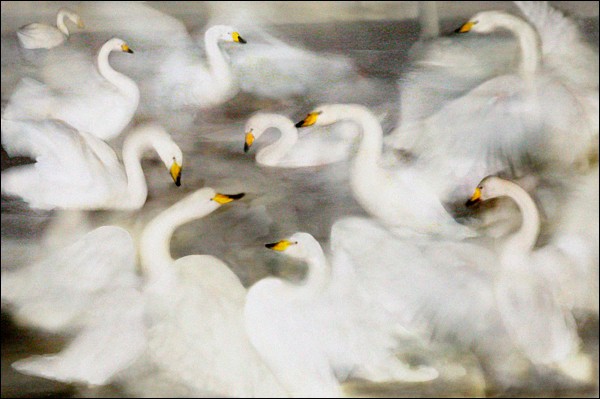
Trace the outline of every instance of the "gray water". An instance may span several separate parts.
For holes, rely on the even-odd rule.
[[[243,153],[244,123],[254,111],[265,110],[280,113],[298,121],[319,102],[356,102],[367,106],[383,116],[384,133],[390,132],[398,117],[398,80],[406,70],[410,47],[418,40],[418,24],[415,20],[331,22],[273,25],[260,27],[281,41],[322,54],[327,53],[348,57],[358,68],[363,79],[359,89],[349,84],[283,100],[264,98],[242,92],[232,100],[214,109],[152,113],[152,101],[144,103],[131,126],[150,119],[158,120],[167,128],[184,152],[182,187],[175,187],[158,159],[146,159],[143,164],[149,188],[148,201],[138,212],[89,212],[84,216],[90,227],[121,223],[138,229],[159,212],[197,189],[207,186],[226,193],[246,192],[246,199],[182,227],[175,232],[171,246],[173,258],[194,254],[211,254],[226,262],[247,287],[267,275],[278,275],[294,279],[302,278],[303,269],[264,249],[264,244],[286,237],[297,231],[310,232],[326,247],[331,226],[340,217],[366,214],[353,198],[348,183],[348,162],[303,169],[281,169],[258,166],[254,160],[255,152],[276,137],[275,131],[265,134],[250,153]],[[441,378],[430,384],[375,384],[352,380],[346,384],[347,391],[360,396],[480,396],[484,395],[521,396],[597,396],[597,384],[574,384],[557,377],[531,373],[519,387],[508,388],[495,385],[480,362],[473,355],[451,350],[447,353],[448,365]],[[2,310],[2,397],[49,396],[85,397],[133,395],[123,385],[98,388],[62,384],[16,373],[10,366],[12,362],[30,355],[59,351],[66,339],[14,325],[8,313]],[[58,212],[30,210],[21,200],[2,196],[2,269],[16,268],[44,254],[43,245],[49,227],[59,216]],[[26,52],[18,47],[15,35],[4,27],[7,22],[3,15],[2,46],[2,101],[3,107],[20,79],[25,76],[36,76],[38,66],[44,63],[45,54]],[[90,47],[95,50],[114,33],[94,28],[72,35],[69,45],[81,49]],[[581,322],[580,331],[586,352],[594,356],[596,381],[598,373],[598,320]],[[116,69],[138,71],[132,77],[139,83],[151,78],[152,64],[136,65],[135,55],[129,59],[110,59]],[[183,18],[189,31],[201,29],[212,20],[206,6],[201,3]],[[248,43],[259,42],[266,36],[251,23],[238,14],[235,22]],[[590,41],[598,43],[598,16],[581,22]],[[10,159],[2,150],[2,169],[32,161],[25,159]],[[441,26],[442,33],[448,32],[465,18],[443,19]],[[139,43],[137,48],[133,36],[123,38],[141,55],[151,44]],[[118,154],[125,133],[112,142]],[[235,52],[235,48],[228,45],[227,52]],[[455,373],[457,363],[461,371]]]

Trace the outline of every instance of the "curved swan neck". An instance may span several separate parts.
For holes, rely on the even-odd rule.
[[[101,48],[97,58],[97,64],[99,72],[104,78],[115,86],[119,91],[128,96],[134,95],[135,96],[139,96],[139,91],[135,82],[128,77],[117,71],[112,68],[109,63],[109,55],[113,50],[108,43]]]
[[[299,288],[303,296],[307,297],[310,299],[314,298],[315,294],[323,290],[325,286],[329,283],[330,278],[331,268],[319,243],[315,239],[314,241],[305,243],[307,250],[307,256],[303,259],[307,263],[308,269],[307,273],[302,285]]]
[[[504,194],[513,199],[517,205],[522,215],[522,224],[519,230],[506,240],[504,252],[508,253],[527,253],[533,250],[539,234],[540,221],[539,213],[536,205],[528,193],[515,183],[504,181]]]
[[[376,117],[366,108],[360,105],[341,105],[337,112],[338,120],[346,119],[353,121],[360,125],[362,130],[362,134],[360,144],[355,158],[358,162],[364,159],[371,161],[380,159],[383,145],[383,131],[380,123]]]
[[[519,42],[521,57],[519,68],[520,74],[524,76],[529,76],[533,74],[538,70],[541,59],[541,46],[540,39],[535,29],[525,21],[515,16],[503,13],[498,13],[495,18],[495,25],[508,30],[513,33]]]
[[[64,34],[69,37],[69,32],[67,27],[64,21],[64,19],[67,13],[65,10],[59,10],[59,11],[57,15],[57,20],[56,24],[58,29]]]
[[[148,285],[167,289],[168,285],[174,282],[176,271],[172,268],[175,261],[171,256],[170,247],[170,241],[175,230],[179,227],[189,222],[203,217],[211,213],[220,206],[217,202],[208,200],[203,205],[198,205],[197,202],[191,203],[184,199],[161,213],[156,217],[145,227],[140,240],[140,258],[143,272],[144,272]]]
[[[215,27],[212,27],[207,30],[204,37],[206,53],[208,59],[209,69],[212,79],[217,81],[222,84],[230,84],[232,77],[230,68],[226,60],[218,43],[219,39],[219,26]]]
[[[279,138],[273,143],[265,147],[258,152],[256,158],[259,163],[269,165],[277,165],[282,158],[291,150],[298,139],[298,132],[292,121],[284,117],[277,115],[273,115],[273,117],[269,119],[269,126],[264,129],[261,134],[269,128],[271,127],[279,130],[281,134]]]
[[[155,148],[156,137],[149,130],[142,133],[135,133],[128,136],[123,145],[123,160],[125,171],[127,178],[127,187],[123,207],[126,208],[138,209],[142,207],[146,200],[148,192],[144,174],[141,165],[141,160],[145,152],[150,149]]]

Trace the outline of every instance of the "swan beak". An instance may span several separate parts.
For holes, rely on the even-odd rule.
[[[286,250],[289,246],[297,244],[288,240],[281,240],[281,241],[273,243],[265,244],[265,247],[276,251],[282,251]]]
[[[466,33],[470,31],[475,24],[477,24],[477,21],[469,21],[454,31],[456,33]]]
[[[247,132],[245,137],[244,152],[247,153],[252,145],[255,139],[255,137],[251,132]]]
[[[298,128],[311,126],[315,124],[320,113],[321,112],[311,112],[313,113],[309,113],[305,119],[297,123],[296,123],[295,127]]]
[[[234,32],[233,31],[232,36],[233,41],[238,43],[245,44],[247,43],[246,40],[245,40],[240,36],[238,32]]]
[[[242,198],[243,196],[244,198],[245,193],[235,194],[230,195],[217,193],[212,199],[214,201],[222,205]]]
[[[134,53],[129,47],[127,44],[122,44],[121,47],[122,51],[125,52],[133,54]]]
[[[471,206],[477,203],[481,200],[481,190],[478,186],[478,188],[476,188],[471,198],[466,202],[466,206]]]
[[[78,28],[83,29],[85,28],[85,26],[82,20],[80,19],[77,24]]]
[[[170,173],[175,183],[178,188],[181,184],[181,177],[182,167],[176,162],[174,162],[170,169]]]

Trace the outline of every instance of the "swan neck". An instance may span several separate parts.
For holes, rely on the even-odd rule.
[[[169,285],[175,282],[176,278],[176,271],[173,266],[175,260],[171,257],[170,244],[174,231],[181,226],[196,219],[202,218],[215,210],[220,205],[214,201],[209,201],[203,206],[187,206],[191,204],[184,200],[177,203],[161,213],[157,216],[147,225],[142,233],[140,244],[140,259],[143,272],[148,286],[168,289]]]
[[[208,60],[209,68],[212,79],[223,85],[227,85],[231,84],[232,75],[229,66],[221,49],[218,44],[219,38],[217,31],[209,29],[205,34],[205,47]]]
[[[123,146],[123,160],[127,181],[126,197],[123,199],[125,208],[140,209],[146,201],[148,191],[143,170],[141,164],[141,160],[146,150],[154,147],[154,137],[150,134],[145,135],[137,134],[132,134],[127,137]]]
[[[271,127],[278,129],[281,133],[279,138],[275,142],[260,150],[257,154],[257,161],[262,164],[271,165],[277,165],[282,158],[289,152],[291,151],[298,139],[298,133],[293,123],[285,118],[281,119],[277,118],[272,119]]]
[[[522,76],[530,76],[536,73],[539,67],[541,60],[541,48],[539,36],[534,28],[529,24],[523,20],[514,16],[504,14],[497,20],[497,26],[507,29],[516,37],[519,43],[521,59],[519,66],[519,71]]]
[[[100,50],[97,60],[97,64],[99,72],[103,77],[117,88],[120,92],[129,97],[134,96],[138,96],[139,94],[137,86],[134,81],[123,74],[113,69],[109,63],[109,54],[113,51],[108,45],[104,45]]]
[[[60,10],[57,15],[57,27],[64,35],[69,36],[69,32],[67,27],[64,21],[65,15],[66,17],[66,13],[64,10]]]
[[[539,213],[536,205],[528,193],[515,183],[507,182],[506,185],[505,194],[514,200],[520,211],[522,216],[522,223],[520,229],[508,239],[505,245],[505,253],[511,254],[518,253],[528,253],[532,251],[539,235],[540,221]]]
[[[330,278],[331,268],[326,258],[320,245],[315,241],[311,246],[309,254],[305,259],[308,269],[303,285],[301,287],[303,294],[309,299],[314,298],[314,295],[322,291],[329,282]]]

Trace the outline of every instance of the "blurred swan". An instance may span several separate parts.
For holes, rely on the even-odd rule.
[[[136,372],[127,368],[156,369],[195,394],[208,392],[229,397],[281,397],[287,394],[253,348],[245,334],[242,320],[246,291],[236,275],[220,259],[207,255],[193,255],[174,260],[170,256],[170,238],[177,227],[210,214],[228,202],[241,198],[244,194],[222,195],[209,188],[203,188],[189,195],[154,218],[144,229],[139,242],[139,255],[142,268],[142,277],[135,275],[135,247],[129,233],[115,226],[105,226],[93,231],[66,250],[38,265],[2,275],[2,296],[18,306],[17,318],[36,326],[57,331],[84,332],[77,334],[72,344],[58,355],[28,358],[13,365],[21,372],[69,382],[106,384],[127,374],[116,375],[122,371]],[[122,287],[130,297],[128,301],[118,302],[121,297],[110,290]],[[96,313],[98,293],[104,294],[101,301],[102,312]]]
[[[597,86],[598,64],[597,55],[589,48],[584,52],[579,51],[584,45],[572,22],[546,4],[537,6],[552,22],[543,24],[545,29],[537,31],[522,19],[501,11],[488,11],[477,14],[457,31],[487,33],[503,27],[514,34],[519,43],[520,61],[517,72],[491,78],[461,97],[448,103],[433,115],[421,120],[403,122],[388,140],[397,148],[402,148],[430,160],[439,159],[458,168],[456,181],[461,181],[462,177],[476,175],[479,180],[487,175],[508,172],[517,175],[530,165],[562,169],[578,168],[587,169],[591,158],[598,152],[598,91]],[[562,69],[567,60],[580,58],[587,60],[574,65],[587,64],[585,76],[595,75],[594,78],[572,78],[576,73]],[[554,63],[554,59],[561,59],[560,63]],[[567,27],[569,35],[562,32]],[[551,44],[561,42],[561,46]]]
[[[136,274],[134,245],[129,232],[115,226],[105,226],[92,231],[68,246],[56,251],[42,260],[14,271],[3,271],[1,279],[2,303],[7,304],[17,323],[55,333],[69,334],[74,337],[63,351],[54,355],[35,356],[12,363],[13,367],[23,373],[68,382],[81,382],[91,384],[106,384],[113,375],[126,368],[144,351],[145,344],[142,297],[139,288],[139,278]]]
[[[158,67],[158,74],[150,83],[152,96],[157,99],[159,104],[173,108],[192,107],[206,108],[222,104],[235,96],[239,90],[231,71],[231,67],[222,50],[219,46],[219,42],[231,42],[245,44],[246,42],[234,28],[224,25],[216,25],[209,28],[204,35],[205,49],[208,65],[201,61],[195,53],[194,49],[186,48],[169,51]]]
[[[65,16],[80,28],[84,27],[83,22],[77,14],[66,8],[61,8],[57,14],[57,18],[56,27],[45,24],[37,23],[28,24],[22,27],[17,30],[17,36],[21,47],[28,49],[37,49],[42,48],[49,49],[57,46],[63,43],[69,35],[68,29],[64,21]]]
[[[248,152],[255,141],[259,139],[265,131],[271,128],[279,129],[281,135],[279,139],[258,151],[256,157],[256,162],[262,165],[276,167],[304,167],[317,166],[341,161],[349,157],[353,139],[357,135],[358,131],[355,125],[350,123],[343,123],[333,126],[328,130],[306,131],[303,136],[299,138],[297,129],[289,118],[278,114],[256,113],[245,124],[245,139],[244,152]]]
[[[500,313],[510,335],[534,363],[543,364],[563,361],[578,350],[579,340],[572,314],[557,300],[557,290],[561,289],[560,282],[549,277],[545,269],[561,269],[567,272],[575,267],[569,253],[550,245],[534,250],[540,229],[540,219],[536,205],[527,192],[515,183],[491,175],[480,182],[468,203],[472,203],[498,197],[507,196],[514,200],[521,212],[523,221],[520,229],[505,241],[500,252],[500,261],[502,272],[495,285],[495,294]]]
[[[301,284],[294,284],[278,278],[267,278],[258,282],[249,289],[244,312],[246,330],[253,345],[295,397],[340,397],[341,393],[338,380],[345,380],[349,375],[377,381],[396,380],[415,382],[435,379],[439,375],[434,368],[420,367],[413,370],[394,357],[395,337],[400,331],[376,305],[372,303],[362,290],[353,270],[346,263],[330,264],[318,242],[309,233],[297,232],[287,239],[265,246],[308,263],[307,275]]]
[[[375,116],[365,107],[353,104],[329,104],[317,107],[302,121],[295,125],[299,127],[329,125],[342,120],[349,120],[359,125],[362,131],[362,136],[350,170],[350,183],[355,198],[366,211],[399,234],[411,233],[451,235],[455,237],[466,237],[475,235],[470,229],[456,222],[443,206],[436,188],[439,184],[434,179],[442,179],[442,175],[436,176],[424,165],[404,166],[400,165],[395,169],[381,167],[383,135],[381,125]]]
[[[58,119],[66,122],[78,130],[87,132],[103,140],[109,140],[119,135],[132,119],[139,104],[139,92],[136,82],[113,69],[108,62],[109,54],[113,51],[134,53],[122,39],[114,38],[105,43],[100,49],[97,59],[98,73],[91,65],[87,65],[87,55],[82,61],[82,57],[65,50],[65,58],[49,64],[42,73],[51,76],[60,75],[54,79],[47,79],[49,85],[27,78],[22,80],[11,97],[3,114],[2,119]]]
[[[2,119],[2,145],[10,156],[27,156],[36,159],[37,163],[14,167],[2,172],[2,193],[19,196],[33,208],[48,209],[58,208],[91,210],[96,209],[139,209],[144,205],[147,195],[147,187],[140,162],[145,151],[152,148],[156,151],[167,168],[176,184],[180,185],[182,158],[182,152],[163,128],[155,124],[148,124],[137,127],[126,137],[123,147],[123,164],[120,163],[113,149],[103,141],[87,133],[78,130],[60,120],[6,120]]]
[[[151,326],[147,333],[150,356],[159,366],[187,385],[231,397],[265,396],[287,396],[269,369],[263,362],[250,343],[244,331],[242,313],[246,297],[246,290],[238,278],[223,261],[208,255],[193,255],[173,260],[170,254],[170,240],[175,229],[179,226],[207,215],[229,202],[241,198],[244,194],[226,195],[216,193],[212,188],[204,188],[188,196],[152,220],[145,228],[140,241],[140,258],[145,279],[146,311]]]

